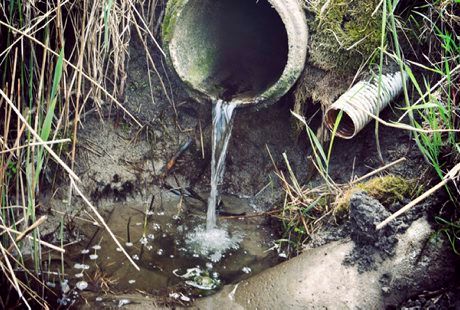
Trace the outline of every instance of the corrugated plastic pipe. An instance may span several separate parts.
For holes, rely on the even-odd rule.
[[[372,118],[369,114],[376,115],[386,107],[395,97],[399,95],[403,87],[403,74],[405,77],[404,81],[408,79],[406,73],[398,72],[382,75],[379,92],[379,81],[377,76],[371,81],[361,81],[357,83],[345,93],[327,109],[325,116],[325,123],[330,130],[334,128],[338,115],[342,110],[342,117],[336,131],[336,135],[342,138],[351,139],[369,123]]]
[[[301,0],[169,0],[168,2],[162,29],[163,46],[172,67],[179,77],[188,87],[193,97],[201,101],[208,101],[220,99],[231,101],[239,106],[251,106],[262,103],[274,103],[289,90],[297,80],[304,68],[307,49],[308,29]]]

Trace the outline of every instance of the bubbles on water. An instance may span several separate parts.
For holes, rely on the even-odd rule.
[[[86,289],[88,287],[88,283],[85,281],[80,281],[76,283],[76,287],[80,290],[82,291]]]
[[[87,270],[91,267],[90,266],[85,264],[76,263],[75,265],[74,263],[74,268],[76,269]]]
[[[148,240],[147,237],[143,236],[144,237],[141,237],[139,241],[140,243],[140,244],[144,245],[148,244]]]
[[[251,268],[250,268],[246,266],[247,267],[243,267],[242,269],[242,273],[243,272],[247,274],[251,273],[252,269],[251,271]]]
[[[231,249],[235,250],[239,248],[239,244],[243,238],[242,234],[236,233],[230,235],[228,231],[223,228],[214,228],[207,230],[204,226],[199,226],[185,238],[185,243],[189,249],[200,256],[205,257],[214,262],[218,262],[223,257],[225,252]]]
[[[70,287],[67,279],[64,279],[64,280],[60,282],[61,289],[63,294],[67,294],[70,290]]]
[[[131,303],[132,302],[128,299],[120,299],[118,302],[118,308],[120,308]]]

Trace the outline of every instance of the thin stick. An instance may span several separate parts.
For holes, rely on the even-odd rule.
[[[71,139],[67,138],[66,139],[62,139],[50,141],[38,142],[33,142],[26,145],[24,145],[8,149],[4,151],[0,151],[0,154],[9,153],[18,150],[30,147],[31,146],[41,146],[46,144],[47,145],[59,144],[64,143],[71,142]]]
[[[160,52],[165,58],[166,56],[166,54],[165,53],[158,42],[155,38],[155,37],[150,30],[150,27],[147,25],[142,16],[138,11],[132,1],[129,1],[131,6],[133,10],[138,16],[140,20],[143,24],[144,25],[144,29],[149,35],[156,46]],[[137,26],[138,26],[136,23],[134,24]]]
[[[201,149],[202,159],[205,159],[205,157],[204,142],[203,135],[201,121],[200,119],[199,124],[200,139],[200,143]]]
[[[71,185],[84,201],[92,210],[101,224],[102,224],[116,244],[122,251],[123,253],[128,259],[133,266],[139,271],[141,270],[138,266],[127,252],[110,229],[104,219],[99,213],[97,210],[80,190],[73,179],[71,179]]]
[[[40,244],[45,246],[61,253],[65,253],[65,250],[52,244],[51,244],[40,239],[38,239],[28,235],[24,236],[29,239],[33,239],[37,240]],[[22,233],[13,229],[0,224],[0,229],[2,229],[8,232],[13,233],[19,235],[23,234]]]
[[[25,229],[21,234],[16,237],[15,242],[17,243],[21,241],[23,239],[31,232],[36,228],[42,224],[47,220],[47,216],[42,216],[35,222],[30,226]],[[7,250],[7,252],[11,252],[13,250],[14,246],[14,244],[12,244]]]
[[[407,160],[405,157],[403,157],[393,162],[375,170],[363,176],[362,176],[355,180],[351,182],[351,185],[358,183],[378,173],[391,167]]]
[[[58,163],[60,165],[64,168],[71,177],[79,182],[81,182],[80,178],[74,173],[66,163],[62,161],[58,155],[46,144],[44,144],[45,142],[35,130],[30,125],[14,104],[4,92],[0,89],[0,94],[11,107],[18,117],[26,126],[30,132],[39,142],[43,144],[43,146],[49,153]]]
[[[11,281],[21,299],[23,300],[28,309],[32,309],[31,308],[23,294],[19,285],[18,280],[16,276],[13,268],[7,255],[6,251],[1,243],[0,244],[0,250],[3,255],[4,258],[5,256],[6,265],[8,266],[6,266],[11,275],[12,281]],[[4,269],[5,275],[6,273]]]
[[[446,185],[449,181],[454,179],[459,174],[460,170],[460,163],[453,168],[451,170],[445,177],[442,181],[432,188],[399,210],[393,214],[376,226],[376,229],[379,230],[387,225],[393,220],[413,207]]]
[[[92,224],[92,225],[100,227],[100,225],[97,221],[93,219],[91,220],[87,219],[77,216],[72,216],[72,219],[76,219],[79,220]],[[58,214],[63,215],[67,215],[67,213],[51,208],[51,211],[56,212]]]

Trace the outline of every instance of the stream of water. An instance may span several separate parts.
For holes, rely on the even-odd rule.
[[[225,169],[225,163],[228,145],[230,139],[233,126],[233,113],[236,105],[232,103],[228,103],[220,99],[213,103],[212,118],[212,149],[211,172],[211,189],[208,201],[208,205],[206,226],[206,230],[209,231],[216,228],[216,209],[219,202],[219,187],[222,183]]]
[[[205,227],[199,226],[187,237],[186,242],[189,248],[214,262],[219,261],[227,250],[232,249],[238,249],[242,238],[241,234],[230,234],[225,227],[217,227],[216,210],[220,199],[219,188],[222,183],[224,174],[226,156],[233,125],[233,116],[236,104],[229,102],[229,103],[222,100],[217,100],[213,102],[212,115],[212,148],[211,171],[211,189],[208,204],[206,223]]]

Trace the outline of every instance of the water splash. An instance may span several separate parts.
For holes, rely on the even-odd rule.
[[[211,173],[211,189],[208,201],[208,206],[206,222],[206,227],[199,226],[192,232],[187,237],[185,241],[187,247],[197,255],[207,258],[214,262],[219,261],[227,250],[239,248],[239,244],[242,240],[242,235],[238,234],[231,235],[224,227],[217,228],[216,209],[220,199],[219,188],[223,180],[226,156],[233,125],[233,115],[236,104],[232,103],[228,103],[220,99],[213,102],[212,119],[213,117]]]
[[[230,234],[225,227],[208,229],[202,226],[198,226],[193,232],[189,234],[185,240],[188,249],[189,249],[200,256],[206,257],[213,262],[219,262],[227,250],[231,250],[229,249],[237,250],[241,241],[243,240],[243,235],[237,232]]]
[[[219,187],[222,183],[225,167],[225,162],[229,139],[230,139],[233,125],[233,114],[236,104],[232,103],[228,103],[219,99],[213,105],[212,118],[213,116],[212,149],[211,172],[211,192],[208,200],[208,204],[206,228],[208,231],[216,228],[216,209],[219,198]]]

